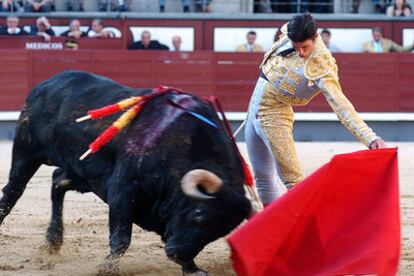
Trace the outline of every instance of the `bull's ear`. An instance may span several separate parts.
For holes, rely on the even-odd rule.
[[[184,193],[188,196],[192,198],[202,200],[211,199],[215,198],[214,196],[205,194],[198,189],[198,187],[202,187],[208,194],[213,194],[219,191],[222,187],[223,183],[222,179],[215,174],[209,171],[202,169],[195,169],[186,173],[183,177],[181,181],[181,188]]]

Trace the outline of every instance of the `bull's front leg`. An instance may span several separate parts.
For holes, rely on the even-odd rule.
[[[130,245],[131,239],[133,219],[134,201],[132,197],[133,193],[129,190],[130,186],[130,183],[118,183],[118,184],[110,186],[108,193],[109,212],[110,242],[111,251],[100,268],[99,274],[109,274],[111,275],[119,273],[119,259],[126,251]]]

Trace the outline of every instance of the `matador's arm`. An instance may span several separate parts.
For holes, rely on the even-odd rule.
[[[321,90],[329,104],[343,125],[360,141],[369,147],[372,142],[379,138],[376,134],[360,117],[352,104],[343,93],[338,80],[336,63],[334,58],[330,54],[328,51],[317,55],[310,60],[305,68],[305,73],[310,81],[313,81]]]

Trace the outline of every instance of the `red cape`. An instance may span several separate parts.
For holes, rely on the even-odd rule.
[[[329,163],[323,166],[229,236],[228,241],[231,247],[234,268],[238,275],[266,276],[273,275],[291,275],[295,276],[306,275],[393,275],[397,273],[400,251],[400,225],[397,148],[392,149],[370,150],[335,156]]]

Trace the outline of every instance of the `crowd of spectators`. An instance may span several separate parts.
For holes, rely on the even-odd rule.
[[[12,14],[6,18],[6,25],[0,27],[0,35],[20,36],[25,35],[38,36],[42,37],[45,41],[51,41],[52,37],[56,36],[51,24],[45,16],[41,16],[36,19],[33,25],[28,29],[20,26],[19,19],[16,15]],[[115,36],[111,29],[105,28],[102,19],[94,19],[86,31],[86,26],[82,31],[80,19],[72,19],[69,24],[68,29],[60,34],[61,37],[66,37],[69,44],[73,46],[77,44],[77,40],[84,37],[95,38],[114,38]],[[385,37],[382,28],[375,26],[372,30],[372,40],[367,41],[361,45],[361,51],[370,53],[407,52],[414,50],[413,44],[408,47],[404,47]],[[128,48],[132,50],[149,50],[182,51],[181,45],[183,41],[181,36],[177,34],[171,35],[171,49],[157,40],[152,38],[150,30],[143,30],[140,35],[140,40],[131,43]],[[238,45],[234,48],[234,52],[264,52],[266,49],[256,42],[257,34],[253,29],[247,32],[245,42]],[[325,28],[321,30],[320,35],[327,48],[332,52],[341,52],[340,48],[331,42],[332,34],[329,29]],[[275,33],[276,40],[279,33]]]
[[[285,0],[281,1],[277,0],[254,0],[254,12],[261,13],[296,13],[306,11],[313,13],[334,13],[334,0]],[[410,16],[412,12],[411,6],[404,0],[370,0],[374,13],[379,14],[386,14],[390,16]],[[349,0],[350,8],[350,13],[359,13],[362,0]]]
[[[253,12],[262,13],[294,13],[306,11],[313,13],[334,13],[334,0],[282,0],[253,0]],[[56,1],[60,1],[65,7],[65,11],[84,11],[85,0],[0,0],[0,12],[14,12],[18,11],[33,12],[49,12],[55,10]],[[409,16],[413,13],[411,7],[406,0],[370,0],[374,13],[379,13],[386,14],[390,16]],[[134,0],[90,0],[95,2],[97,10],[102,12],[115,11],[120,12],[131,11],[131,2]],[[212,12],[211,5],[212,0],[181,0],[182,10],[184,13],[192,11],[197,12]],[[350,7],[349,12],[356,13],[360,13],[361,0],[346,0]],[[166,12],[166,0],[150,0],[153,1],[158,1],[159,7],[159,12]]]
[[[0,0],[0,12],[15,12],[19,11],[24,12],[49,12],[55,10],[55,1],[64,1],[66,11],[78,11],[76,12],[84,11],[84,0]],[[97,10],[101,12],[113,11],[123,12],[131,10],[131,0],[96,0]],[[183,12],[190,12],[190,1],[194,1],[191,3],[194,7],[194,12],[211,12],[211,0],[181,0]],[[166,0],[159,0],[159,12],[166,12]]]
[[[56,36],[55,32],[52,28],[52,26],[49,21],[45,16],[38,17],[33,25],[29,26],[29,31],[25,30],[22,26],[19,25],[19,19],[16,15],[12,14],[7,17],[5,26],[0,26],[0,35],[24,35],[39,36],[44,38],[44,41],[51,41],[52,37]],[[81,22],[77,19],[72,19],[69,24],[68,29],[60,34],[61,37],[66,37],[71,39],[69,40],[73,42],[73,41],[83,37],[98,38],[112,38],[116,35],[111,31],[105,28],[101,19],[94,19],[86,32],[81,30]]]

